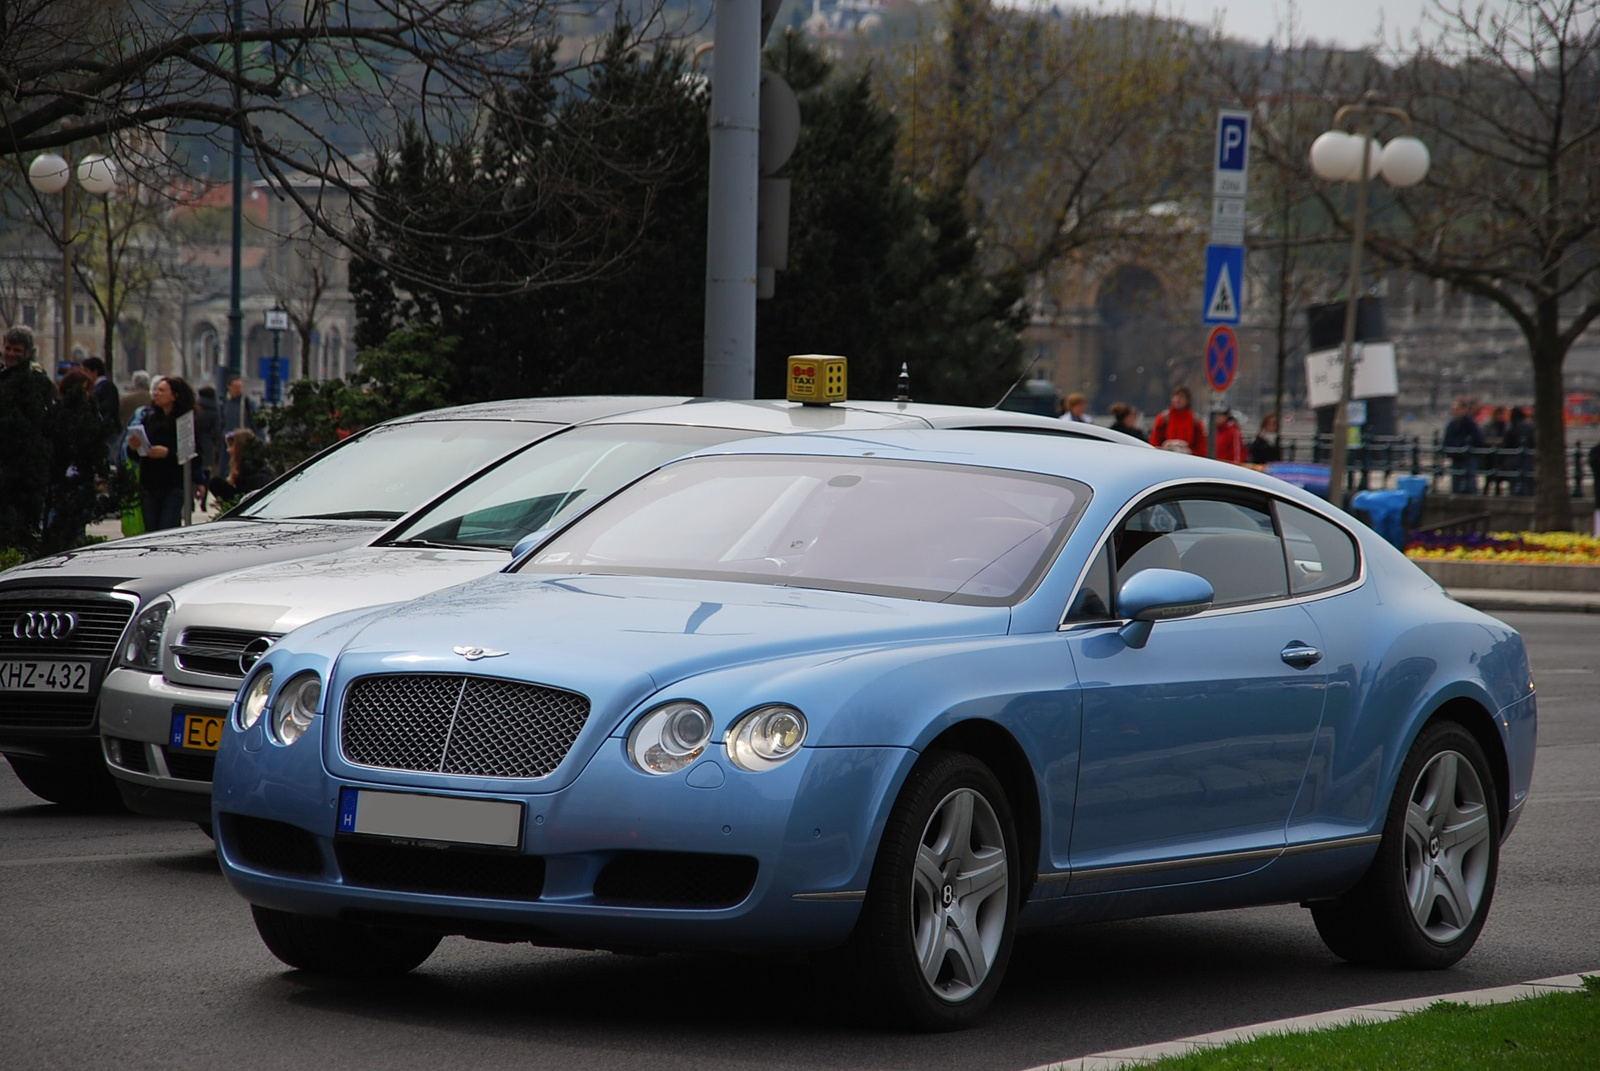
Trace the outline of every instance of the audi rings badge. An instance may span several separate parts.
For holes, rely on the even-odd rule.
[[[71,637],[78,624],[77,614],[67,611],[32,610],[23,612],[14,619],[11,631],[14,638],[21,640],[46,641],[65,641]]]

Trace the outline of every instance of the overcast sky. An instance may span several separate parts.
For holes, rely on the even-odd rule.
[[[1395,30],[1400,30],[1408,44],[1411,31],[1421,25],[1421,12],[1428,7],[1429,0],[1298,0],[1293,4],[1296,43],[1312,40],[1354,48],[1378,43],[1380,22],[1384,41],[1393,41]],[[1260,44],[1272,39],[1283,44],[1291,6],[1288,0],[1156,0],[1154,9],[1164,14],[1169,8],[1174,16],[1195,24],[1210,26],[1214,13],[1220,11],[1227,35]],[[1503,5],[1507,0],[1489,0],[1490,4]],[[1145,6],[1135,1],[1133,8],[1143,10]]]

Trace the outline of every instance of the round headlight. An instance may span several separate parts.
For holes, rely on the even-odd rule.
[[[274,676],[271,667],[262,667],[245,689],[239,701],[237,723],[241,730],[247,730],[254,726],[265,709],[271,692]]]
[[[119,655],[119,664],[156,673],[160,671],[161,640],[167,618],[173,607],[171,601],[163,597],[142,610],[134,620],[128,631]]]
[[[631,761],[644,772],[655,774],[673,773],[688,766],[703,752],[711,737],[713,725],[709,711],[698,703],[687,701],[675,701],[652,710],[639,721],[629,735],[628,752]]]
[[[321,680],[315,673],[308,672],[297,675],[288,682],[280,692],[274,705],[272,727],[274,736],[285,745],[293,744],[306,732],[316,714],[321,694]]]
[[[735,766],[750,772],[761,772],[773,769],[787,761],[799,752],[807,734],[807,722],[800,710],[784,705],[770,705],[755,709],[740,718],[728,731],[726,745],[728,757]]]

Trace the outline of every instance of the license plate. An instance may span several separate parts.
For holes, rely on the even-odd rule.
[[[92,664],[87,662],[0,660],[0,691],[33,692],[89,693]]]
[[[222,715],[175,712],[172,716],[169,744],[174,747],[195,750],[215,751],[219,748],[224,720]]]
[[[339,832],[406,839],[515,848],[519,845],[523,809],[520,803],[498,800],[475,799],[343,788],[340,799]]]

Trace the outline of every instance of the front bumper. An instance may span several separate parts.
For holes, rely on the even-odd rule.
[[[291,748],[230,729],[220,755],[213,805],[219,857],[230,884],[251,903],[294,913],[418,926],[445,932],[587,948],[814,949],[836,946],[847,938],[859,914],[885,815],[916,755],[894,747],[809,749],[781,769],[753,776],[735,769],[715,746],[690,769],[664,778],[642,774],[626,763],[621,739],[608,738],[570,785],[552,792],[506,791],[504,781],[372,770],[366,781],[328,775],[322,762],[320,725]],[[496,849],[432,842],[423,836],[341,834],[341,795],[350,789],[514,802],[522,807],[515,847]]]
[[[99,715],[104,759],[131,811],[206,823],[210,822],[210,796],[219,734],[235,691],[173,684],[159,674],[118,667],[107,676],[100,696]]]

